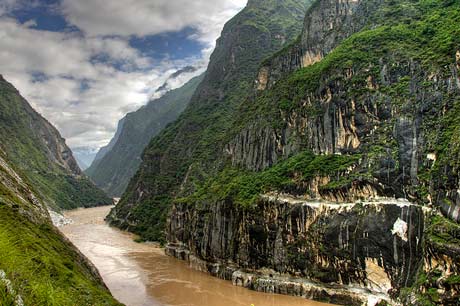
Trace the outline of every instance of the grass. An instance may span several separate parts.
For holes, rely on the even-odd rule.
[[[54,209],[68,209],[85,206],[95,206],[103,204],[111,204],[111,200],[100,190],[95,187],[85,176],[81,175],[75,170],[66,169],[57,160],[57,155],[65,156],[70,152],[59,152],[66,149],[62,147],[63,143],[58,131],[36,112],[30,106],[19,94],[14,87],[0,78],[0,137],[1,141],[0,148],[14,169],[30,182],[30,186],[34,187],[36,194]]]
[[[6,272],[7,278],[11,280],[15,291],[23,298],[25,305],[61,306],[68,305],[120,305],[111,296],[109,292],[100,281],[90,272],[90,268],[81,258],[74,249],[51,224],[45,222],[41,224],[34,223],[10,207],[6,205],[0,200],[0,269]],[[12,305],[13,297],[6,291],[6,287],[0,283],[0,305]]]
[[[178,201],[195,203],[227,200],[231,201],[237,205],[247,208],[252,207],[261,194],[272,191],[285,192],[296,194],[304,194],[308,192],[304,184],[316,176],[330,176],[334,183],[335,177],[340,176],[349,171],[349,168],[359,162],[361,155],[357,154],[353,155],[315,155],[310,152],[303,152],[287,159],[264,171],[258,172],[253,172],[238,168],[228,167],[216,176],[211,178],[205,183],[197,188],[199,189],[192,196],[180,199]],[[330,188],[334,188],[332,182],[325,187]],[[342,182],[336,186],[341,186],[346,182]]]

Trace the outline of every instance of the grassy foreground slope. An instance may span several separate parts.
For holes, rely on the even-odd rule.
[[[7,161],[5,152],[0,150],[0,305],[5,306],[22,305],[51,305],[60,306],[89,305],[121,305],[110,294],[98,273],[70,242],[65,239],[51,223],[45,205],[36,195],[27,178],[23,176]]]

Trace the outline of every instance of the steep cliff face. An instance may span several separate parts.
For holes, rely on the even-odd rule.
[[[460,143],[459,139],[460,45],[459,35],[460,5],[454,1],[339,1],[319,0],[307,11],[302,36],[298,41],[262,64],[256,84],[259,90],[249,89],[245,98],[241,97],[231,113],[236,115],[219,129],[202,131],[198,126],[181,122],[166,135],[176,144],[162,151],[163,138],[155,138],[144,156],[144,163],[121,204],[114,211],[111,218],[115,223],[144,234],[145,239],[158,239],[162,230],[154,219],[170,208],[166,231],[170,254],[190,261],[193,266],[252,289],[297,295],[348,305],[366,303],[373,306],[380,300],[393,304],[420,305],[455,305],[459,299],[459,261],[458,236]],[[191,131],[192,138],[213,147],[202,155],[193,155],[193,146],[181,132],[180,124]],[[200,92],[190,106],[211,106]],[[181,156],[190,162],[177,163],[183,167],[169,167],[172,156]],[[217,83],[216,95],[224,100],[226,85]],[[232,61],[231,53],[220,61]],[[409,202],[400,202],[395,198],[406,198]],[[267,194],[283,196],[272,199]]]
[[[292,294],[348,305],[360,305],[375,296],[385,299],[390,290],[407,286],[413,282],[423,258],[424,213],[421,207],[404,201],[388,200],[350,204],[341,204],[322,202],[311,202],[284,196],[266,195],[251,209],[247,210],[236,207],[230,202],[220,202],[210,205],[191,207],[184,204],[177,204],[173,207],[168,229],[169,253],[181,257],[185,249],[193,256],[210,263],[202,267],[217,276],[238,282],[242,280],[242,285],[260,291],[279,293],[289,281],[297,284],[290,289]],[[359,294],[347,294],[347,286],[355,288]],[[292,274],[293,279],[282,278]],[[309,281],[311,286],[301,286]],[[252,279],[243,275],[255,275]],[[329,288],[326,284],[336,284]]]
[[[45,119],[36,112],[11,84],[6,81],[0,75],[0,147],[6,155],[8,159],[17,169],[23,173],[34,187],[38,196],[54,209],[87,206],[92,206],[112,203],[103,192],[98,189],[83,175],[74,158],[71,151],[67,146],[57,130]]]
[[[0,148],[0,305],[120,305],[110,294],[97,271],[84,256],[79,253],[74,246],[69,243],[51,223],[47,207],[28,178],[15,162],[10,162],[5,151]]]
[[[191,267],[223,279],[230,280],[236,285],[263,292],[286,294],[344,305],[384,305],[388,304],[421,305],[458,305],[460,285],[458,281],[460,258],[458,246],[460,226],[438,216],[431,209],[403,200],[379,198],[351,203],[319,202],[277,194],[268,194],[261,197],[255,206],[249,209],[234,205],[231,201],[202,201],[200,205],[179,202],[173,206],[168,224],[166,254],[188,261]]]
[[[120,121],[117,132],[114,138],[107,147],[101,149],[93,164],[85,172],[95,183],[99,187],[105,191],[111,196],[120,197],[126,188],[130,180],[136,172],[141,162],[141,155],[150,140],[160,132],[168,124],[176,120],[190,102],[191,97],[202,80],[204,76],[199,76],[191,80],[181,88],[169,92],[159,99],[150,102],[144,107],[135,112],[129,114]]]
[[[376,181],[384,187],[381,195],[403,197],[408,197],[421,203],[437,204],[447,216],[458,221],[458,176],[457,171],[459,163],[457,130],[459,125],[452,119],[458,115],[458,100],[459,88],[457,51],[459,42],[442,43],[443,34],[454,38],[458,30],[448,26],[457,16],[457,7],[447,6],[444,18],[439,20],[437,32],[429,32],[430,25],[424,21],[443,10],[432,6],[428,8],[420,3],[412,3],[412,17],[414,21],[408,25],[398,23],[398,19],[382,19],[383,26],[360,32],[344,42],[318,64],[297,71],[280,81],[270,90],[259,93],[256,102],[242,109],[241,130],[227,146],[226,151],[234,166],[241,166],[254,171],[262,170],[302,150],[307,150],[317,154],[328,154],[363,155],[361,160],[347,177],[335,179],[337,187],[345,187],[355,179]],[[393,7],[384,5],[377,12],[377,16]]]
[[[256,83],[257,90],[263,90],[271,87],[281,78],[298,69],[306,67],[320,61],[340,43],[353,34],[360,31],[367,25],[372,24],[373,18],[381,5],[385,1],[381,0],[364,1],[358,0],[332,0],[328,1],[316,1],[308,11],[304,23],[302,33],[297,41],[292,45],[282,50],[265,61],[260,68]]]
[[[227,23],[212,55],[209,66],[203,81],[195,93],[188,107],[177,121],[166,129],[150,143],[143,155],[143,163],[128,187],[119,204],[110,216],[112,223],[139,233],[145,238],[164,240],[164,229],[167,213],[171,205],[171,201],[176,193],[193,191],[193,181],[197,180],[202,172],[213,172],[220,167],[213,162],[219,159],[227,136],[227,131],[238,116],[237,107],[252,90],[253,81],[261,61],[290,42],[300,33],[305,12],[310,1],[299,0],[267,1],[250,0],[245,9]],[[182,184],[184,177],[191,184]]]
[[[241,106],[240,131],[224,150],[233,166],[263,173],[259,175],[223,174],[208,181],[215,181],[194,196],[178,200],[178,203],[190,203],[189,211],[200,210],[201,204],[212,209],[217,204],[205,203],[214,190],[228,190],[219,194],[215,201],[224,200],[237,204],[257,203],[257,196],[250,196],[268,190],[279,190],[311,199],[320,199],[344,202],[378,196],[405,197],[421,205],[433,206],[453,221],[458,221],[458,168],[460,159],[458,153],[458,124],[453,118],[458,117],[459,80],[458,75],[458,28],[453,26],[459,17],[459,6],[453,3],[425,3],[414,1],[397,3],[383,3],[374,13],[373,26],[350,36],[331,51],[326,47],[318,63],[288,74],[271,83],[267,80],[264,92],[259,92],[253,103]],[[393,284],[387,293],[394,298],[399,297],[404,304],[455,304],[458,300],[458,276],[459,250],[455,246],[459,225],[437,216],[427,219],[428,228],[437,230],[437,234],[417,237],[426,242],[412,265],[413,273],[412,277],[398,276],[403,283]],[[323,168],[330,164],[316,164],[314,159],[289,174],[277,165],[284,160],[293,160],[303,150],[322,156],[333,154],[341,156],[334,172],[325,175]],[[172,241],[181,241],[199,257],[215,263],[215,258],[209,259],[188,243],[188,239],[172,237]],[[385,16],[385,12],[396,12],[404,6],[408,13]],[[193,244],[206,243],[206,238],[192,237]],[[341,281],[323,279],[323,283],[336,284]],[[434,26],[429,19],[442,15]],[[326,230],[333,222],[329,222],[322,225]],[[171,223],[177,214],[173,209]],[[305,168],[319,175],[310,175]],[[354,159],[353,165],[347,164],[349,159]],[[194,223],[205,229],[206,224]],[[207,249],[219,249],[215,244]],[[228,215],[216,212],[221,218]],[[307,23],[314,17],[307,15]],[[288,52],[296,52],[297,45]],[[220,226],[211,222],[211,228]],[[291,241],[288,237],[280,241]],[[273,223],[268,217],[265,222]],[[290,69],[302,67],[293,65]],[[227,258],[217,256],[221,261]],[[322,263],[321,259],[311,260]]]

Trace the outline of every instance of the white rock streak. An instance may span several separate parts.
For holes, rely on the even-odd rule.
[[[6,287],[7,291],[7,293],[14,297],[15,302],[15,306],[24,306],[24,303],[22,297],[18,294],[16,294],[16,292],[14,288],[13,287],[12,283],[7,277],[5,271],[1,270],[0,271],[0,284],[2,284]]]
[[[407,223],[399,218],[398,218],[394,224],[393,226],[392,233],[394,235],[396,235],[400,237],[403,241],[407,242],[408,240],[407,232],[408,228],[408,227]]]
[[[49,212],[53,225],[57,227],[61,227],[70,224],[71,224],[74,222],[70,219],[65,217],[61,214],[58,213],[51,210],[49,210]]]

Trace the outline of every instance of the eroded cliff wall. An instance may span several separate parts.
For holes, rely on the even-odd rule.
[[[211,205],[192,207],[179,203],[173,207],[168,230],[168,253],[190,261],[191,255],[208,263],[197,267],[225,279],[231,279],[238,284],[260,291],[282,293],[283,287],[287,285],[290,294],[350,305],[360,305],[375,297],[384,300],[396,295],[400,288],[411,286],[423,261],[423,249],[425,217],[422,207],[403,201],[385,199],[347,204],[308,201],[275,194],[264,196],[253,209],[236,208],[232,203],[221,202]],[[350,293],[350,287],[358,291]]]
[[[459,258],[458,194],[460,161],[459,92],[460,31],[456,25],[460,18],[460,5],[453,1],[342,1],[318,0],[308,9],[301,38],[262,64],[255,88],[228,109],[223,104],[228,93],[236,91],[223,80],[197,95],[190,108],[228,110],[225,124],[203,130],[200,125],[180,123],[166,132],[174,145],[161,150],[165,138],[156,138],[144,156],[144,164],[121,203],[113,212],[111,218],[115,224],[142,233],[147,240],[159,235],[158,221],[165,217],[159,211],[169,211],[166,232],[169,254],[191,261],[191,265],[240,285],[257,290],[297,295],[343,304],[382,303],[414,305],[458,304],[459,290],[458,268]],[[179,130],[184,127],[210,149],[198,148]],[[234,56],[222,53],[224,63],[232,62]],[[189,163],[172,163],[187,155]],[[214,93],[219,99],[209,99],[204,93]]]

